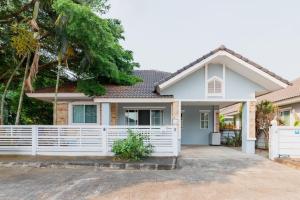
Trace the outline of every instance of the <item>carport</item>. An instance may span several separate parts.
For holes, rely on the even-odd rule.
[[[181,145],[209,145],[210,143],[209,135],[213,132],[219,132],[219,109],[224,107],[238,103],[242,103],[243,107],[242,112],[243,112],[242,123],[242,148],[244,152],[253,153],[255,152],[255,112],[253,112],[255,109],[255,101],[254,103],[246,101],[245,102],[227,101],[188,101],[181,101],[181,131],[180,136]]]

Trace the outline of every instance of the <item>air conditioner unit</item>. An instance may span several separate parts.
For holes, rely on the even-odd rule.
[[[210,134],[210,139],[209,137],[210,141],[210,145],[217,145],[215,146],[221,145],[221,134],[218,132],[213,132],[211,133]]]

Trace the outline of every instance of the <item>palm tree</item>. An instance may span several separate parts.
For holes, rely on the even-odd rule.
[[[39,54],[40,48],[40,44],[37,42],[35,50],[35,54],[30,68],[29,68],[31,56],[31,53],[27,53],[27,61],[24,73],[24,76],[22,84],[18,106],[15,122],[15,125],[18,125],[20,122],[20,116],[22,108],[23,101],[25,88],[27,86],[32,92],[32,83],[31,83],[33,79],[36,75],[38,70]],[[39,37],[39,31],[38,33],[39,28],[37,24],[37,18],[39,10],[40,3],[39,0],[35,0],[32,17],[32,18],[29,22],[31,29],[34,34],[33,35],[35,40],[38,41]]]
[[[13,79],[13,78],[19,69],[20,67],[23,63],[26,57],[27,56],[23,56],[22,60],[19,63],[15,68],[11,74],[7,82],[6,82],[4,90],[2,95],[1,95],[0,112],[0,125],[3,125],[4,123],[4,109],[5,99],[8,92],[8,89]]]
[[[256,105],[256,136],[257,138],[260,134],[264,134],[265,146],[266,149],[268,149],[269,133],[269,128],[271,124],[272,119],[273,120],[277,113],[277,108],[272,102],[265,100],[266,101],[261,101],[260,103]]]
[[[56,83],[55,90],[54,104],[53,111],[53,122],[56,126],[57,122],[57,103],[58,91],[59,85],[60,75],[63,70],[63,66],[62,64],[64,61],[64,65],[67,69],[68,67],[68,58],[73,55],[72,54],[73,50],[69,50],[72,49],[69,45],[69,43],[67,37],[66,28],[67,20],[67,16],[61,13],[57,18],[55,22],[56,32],[57,41],[58,45],[57,62],[58,62],[57,69]]]

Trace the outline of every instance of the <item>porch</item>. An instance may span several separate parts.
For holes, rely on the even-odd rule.
[[[142,100],[134,99],[135,103],[127,99],[115,100],[112,102],[98,102],[96,98],[94,102],[90,101],[66,102],[59,102],[56,119],[58,125],[8,126],[0,126],[0,154],[20,154],[43,155],[52,155],[113,156],[111,150],[114,140],[126,138],[128,134],[128,130],[132,130],[136,133],[146,136],[145,143],[151,143],[154,147],[154,151],[153,156],[179,156],[181,149],[181,145],[210,145],[210,134],[214,132],[219,132],[219,108],[237,102],[233,101],[199,101],[191,100],[177,101],[173,99],[153,99],[148,102],[141,102]],[[243,151],[247,153],[255,153],[255,148],[254,124],[255,122],[255,102],[245,101],[243,105],[242,141]]]

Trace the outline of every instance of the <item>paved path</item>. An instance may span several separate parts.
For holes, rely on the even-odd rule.
[[[159,171],[133,171],[95,170],[90,168],[84,169],[23,168],[0,168],[0,199],[73,199],[131,199],[182,199],[186,200],[191,199],[228,199],[232,200],[265,199],[271,200],[288,199],[300,199],[300,170],[293,169],[270,161],[262,157],[253,155],[247,155],[233,149],[222,147],[195,147],[191,148],[183,147],[182,156],[177,163],[183,168],[177,170]]]

